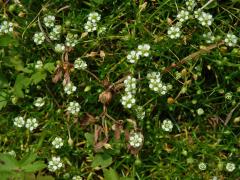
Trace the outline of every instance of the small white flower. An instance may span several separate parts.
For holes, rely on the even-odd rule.
[[[138,61],[139,57],[139,56],[138,52],[137,52],[133,50],[133,51],[130,52],[127,56],[127,60],[131,63],[136,63]]]
[[[229,92],[225,94],[225,99],[230,100],[232,100],[232,96],[233,96],[232,92]]]
[[[81,70],[85,70],[87,67],[87,63],[80,58],[77,58],[74,63],[74,68]]]
[[[65,45],[63,44],[56,44],[54,49],[55,51],[55,52],[59,53],[63,53],[65,50]]]
[[[65,85],[64,89],[65,93],[69,95],[76,91],[77,87],[76,89],[76,85],[75,87],[74,84],[71,82],[69,82],[69,83]]]
[[[187,9],[190,11],[192,11],[197,4],[196,4],[195,0],[187,0],[186,3]]]
[[[24,118],[20,116],[19,117],[15,117],[14,120],[14,125],[18,127],[24,127],[25,123]]]
[[[149,80],[149,88],[154,91],[160,94],[161,95],[165,95],[169,89],[167,88],[171,87],[169,83],[169,85],[165,85],[161,80],[160,75],[160,73],[156,72],[151,72],[153,73],[149,73],[148,72],[147,77]]]
[[[136,100],[134,96],[130,93],[126,93],[128,94],[123,95],[121,99],[121,102],[124,107],[129,109],[133,107],[131,106],[134,106],[136,102]]]
[[[52,157],[52,160],[48,162],[48,167],[49,171],[54,172],[57,170],[59,170],[62,166],[63,168],[63,163],[61,161],[60,157]]]
[[[80,176],[75,176],[71,179],[74,180],[82,180],[82,177]]]
[[[29,118],[26,120],[26,124],[25,127],[31,131],[32,131],[38,127],[38,123],[36,119],[37,118]]]
[[[63,145],[63,141],[61,137],[57,137],[52,141],[52,145],[57,149],[61,148]]]
[[[38,45],[42,44],[44,42],[45,38],[45,36],[43,32],[38,32],[34,34],[33,41]]]
[[[198,9],[194,11],[194,16],[197,20],[199,18],[202,12],[201,9]]]
[[[66,46],[73,47],[75,47],[79,40],[78,41],[78,36],[79,35],[75,34],[68,33],[66,39],[66,43],[65,41]]]
[[[207,32],[209,33],[203,34],[203,36],[207,44],[208,43],[209,44],[214,42],[216,38],[212,35],[212,32]]]
[[[218,177],[217,176],[213,176],[211,180],[218,180]]]
[[[16,157],[16,152],[13,150],[10,151],[6,153],[10,155],[12,155],[10,156]]]
[[[56,25],[49,34],[49,38],[52,40],[59,40],[60,38],[61,33],[62,29],[63,28],[59,25]]]
[[[49,15],[45,17],[44,18],[43,20],[46,27],[53,27],[54,25],[55,20],[55,16]]]
[[[41,69],[43,66],[43,62],[39,60],[38,60],[35,65],[35,69]]]
[[[139,55],[140,56],[148,57],[150,54],[149,53],[150,49],[150,45],[148,44],[143,44],[138,46],[138,51],[137,52]]]
[[[167,34],[168,32],[168,36],[172,39],[176,39],[180,37],[181,35],[181,31],[179,26],[173,26],[169,28]]]
[[[206,163],[202,162],[198,164],[198,168],[202,171],[206,170],[207,166]]]
[[[197,114],[200,116],[204,114],[204,110],[202,108],[198,108],[197,110]]]
[[[212,23],[214,19],[213,18],[211,14],[204,12],[200,11],[199,14],[196,14],[195,17],[197,16],[199,18],[197,18],[202,26],[210,26]]]
[[[164,131],[171,132],[173,127],[173,123],[168,119],[165,119],[162,124],[162,128]]]
[[[12,22],[4,21],[3,21],[1,25],[0,23],[0,35],[1,33],[6,34],[12,32],[13,32],[13,23]]]
[[[189,19],[190,15],[190,13],[189,12],[185,10],[182,10],[178,13],[177,18],[180,22],[188,21],[187,20]]]
[[[39,97],[34,101],[34,105],[37,107],[40,107],[44,106],[45,102],[43,98]]]
[[[72,114],[77,114],[80,110],[80,106],[78,102],[74,101],[72,102],[70,102],[68,107],[67,110]]]
[[[99,13],[95,12],[91,12],[88,16],[88,21],[93,23],[97,23],[99,20],[100,22],[101,16]]]
[[[89,21],[88,20],[86,24],[85,22],[84,28],[86,32],[93,32],[97,30],[97,24]]]
[[[134,77],[128,76],[124,81],[125,88],[125,92],[128,93],[135,94],[136,92],[136,79]]]
[[[233,35],[235,34],[229,33],[226,35],[226,39],[225,37],[224,41],[226,44],[227,45],[231,47],[234,46],[236,46],[238,40],[237,36]]]
[[[143,107],[141,106],[137,106],[134,108],[136,115],[137,119],[142,120],[143,120],[145,116],[145,112]]]
[[[143,135],[139,132],[132,132],[131,134],[130,132],[129,138],[129,142],[130,146],[132,146],[134,148],[138,148],[143,145],[143,141],[144,139]]]
[[[106,27],[100,27],[98,30],[98,34],[104,34],[106,31]]]
[[[230,162],[231,163],[227,163],[226,166],[226,170],[229,172],[233,172],[234,171],[236,167],[235,164]]]

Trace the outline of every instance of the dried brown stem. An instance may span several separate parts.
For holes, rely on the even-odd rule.
[[[174,68],[180,67],[182,65],[188,62],[189,61],[196,59],[201,55],[205,53],[209,53],[211,50],[216,48],[219,47],[219,46],[224,44],[224,41],[221,41],[221,42],[214,44],[208,46],[203,49],[201,49],[189,55],[181,60],[177,63],[176,64],[172,64],[172,65],[164,69],[162,72],[163,73],[169,72]]]

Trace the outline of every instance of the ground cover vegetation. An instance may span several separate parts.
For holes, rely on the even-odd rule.
[[[240,178],[240,77],[240,48],[239,44],[240,28],[240,0],[234,0],[120,0],[55,0],[51,1],[23,0],[0,0],[0,17],[0,179],[50,180],[55,179],[92,180],[103,179],[108,180],[189,179],[234,180]]]

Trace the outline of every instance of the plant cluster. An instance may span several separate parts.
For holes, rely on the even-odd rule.
[[[239,154],[240,142],[239,135],[240,82],[239,9],[239,1],[233,0],[227,2],[209,0],[163,1],[94,0],[78,1],[24,1],[0,1],[0,157],[0,173],[2,179],[70,179],[74,180],[91,179],[121,180],[144,179],[234,179],[240,178],[240,163]]]

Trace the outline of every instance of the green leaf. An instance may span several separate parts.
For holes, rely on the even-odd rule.
[[[8,81],[4,74],[1,72],[0,73],[0,88],[4,87],[2,88],[7,87],[8,87]]]
[[[120,180],[118,175],[116,171],[114,169],[110,168],[111,169],[105,169],[103,170],[104,176],[104,180]]]
[[[1,172],[0,170],[1,176],[1,180],[10,180],[8,179],[12,176],[12,172]]]
[[[120,177],[120,180],[134,180],[134,178],[130,177]]]
[[[54,69],[55,71],[55,67],[54,63],[46,63],[43,67],[45,70],[51,73],[53,73]]]
[[[93,134],[87,133],[84,134],[84,135],[87,141],[88,146],[89,145],[92,145],[93,147],[94,143],[94,138]]]
[[[8,154],[0,154],[0,172],[10,172],[14,170],[19,169],[17,160],[12,156]]]
[[[25,171],[23,172],[27,172],[27,173],[39,171],[45,168],[46,166],[43,161],[37,161],[31,164],[25,165],[24,167],[20,167]]]
[[[31,76],[31,79],[34,84],[37,84],[43,80],[45,80],[47,76],[46,72],[40,71],[39,71],[35,73]]]
[[[97,154],[94,158],[91,166],[94,168],[97,167],[102,166],[100,167],[105,168],[109,166],[110,164],[111,166],[112,161],[112,157],[109,155],[104,153],[102,154]]]
[[[37,157],[37,155],[33,153],[30,153],[26,155],[20,160],[19,165],[22,167],[27,165],[35,161]]]
[[[7,96],[8,96],[6,92],[2,91],[0,91],[0,110],[4,108],[6,106],[8,101],[7,100]]]
[[[18,41],[16,39],[9,35],[2,35],[4,36],[0,36],[0,46],[10,46],[8,45],[18,46]]]
[[[51,176],[37,176],[36,180],[54,180],[55,178]]]
[[[98,5],[100,5],[104,3],[104,0],[94,0],[92,1]]]
[[[17,95],[15,96],[19,97],[23,98],[24,96],[23,89],[28,87],[31,81],[31,79],[29,78],[24,76],[24,74],[19,74],[16,79],[15,82],[14,89],[13,87],[14,95]]]

